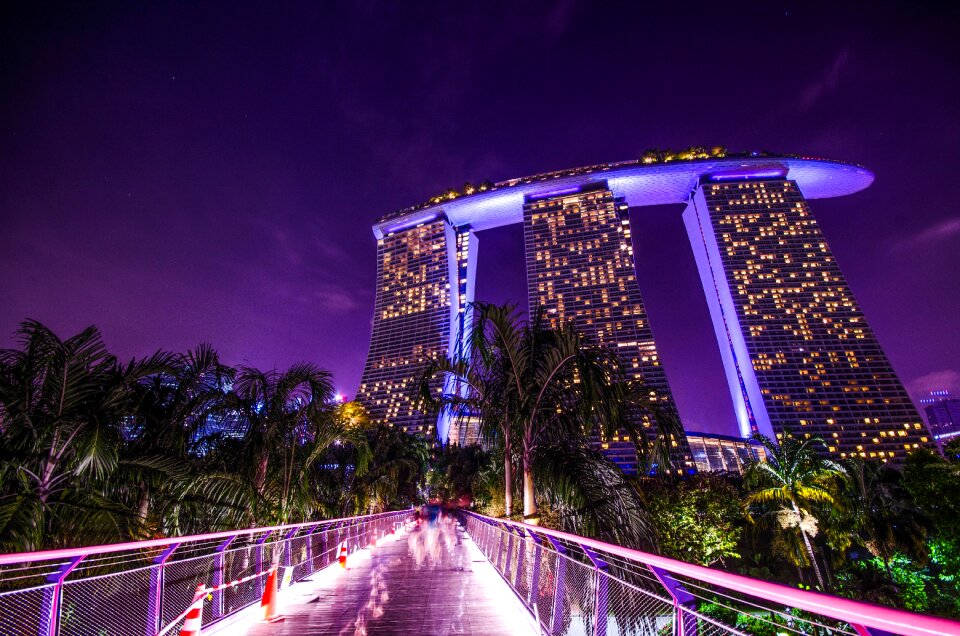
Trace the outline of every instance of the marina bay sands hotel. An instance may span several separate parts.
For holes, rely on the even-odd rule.
[[[511,224],[523,224],[529,307],[541,306],[552,324],[570,321],[593,341],[616,349],[626,364],[672,408],[672,398],[641,295],[642,281],[637,281],[628,209],[663,204],[685,204],[683,218],[703,284],[741,436],[758,432],[772,439],[782,430],[824,438],[831,454],[899,462],[913,449],[933,446],[932,439],[864,317],[811,211],[809,200],[853,194],[871,185],[874,174],[862,167],[832,160],[752,153],[734,156],[717,153],[681,158],[646,155],[643,159],[553,172],[448,193],[425,203],[384,216],[374,226],[378,262],[376,296],[371,344],[357,397],[374,417],[411,432],[446,440],[450,432],[449,416],[431,419],[414,409],[412,393],[428,360],[457,353],[475,291],[479,231]],[[615,455],[633,445],[608,439],[603,448]]]

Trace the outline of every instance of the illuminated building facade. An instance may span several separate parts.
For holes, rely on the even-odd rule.
[[[722,472],[742,474],[746,465],[752,462],[765,460],[766,454],[764,446],[746,439],[732,436],[692,432],[687,432],[687,440],[693,460],[699,472]]]
[[[951,396],[950,392],[946,390],[936,390],[930,392],[929,397],[921,399],[920,403],[923,407],[926,415],[929,428],[935,439],[944,443],[960,434],[960,399]]]
[[[448,415],[431,422],[413,408],[412,391],[429,359],[458,353],[461,334],[468,332],[477,253],[475,232],[511,224],[524,224],[530,305],[543,304],[556,320],[570,318],[593,339],[617,349],[642,378],[671,402],[669,387],[652,338],[635,273],[627,208],[685,203],[684,218],[710,308],[742,437],[757,431],[771,438],[789,428],[798,434],[823,436],[834,454],[898,461],[910,450],[934,444],[853,297],[807,204],[812,199],[850,195],[871,185],[874,175],[860,166],[816,158],[751,153],[734,156],[690,153],[657,157],[564,170],[453,191],[381,218],[372,228],[378,243],[378,281],[371,345],[358,396],[376,418],[417,433],[450,439]],[[475,437],[469,425],[453,430],[454,442]],[[436,389],[460,391],[455,385]]]
[[[720,172],[704,176],[683,214],[706,294],[743,437],[758,432],[771,438],[788,430],[796,435],[823,437],[832,455],[900,462],[909,451],[934,444],[851,292],[796,180],[788,179],[783,169]]]
[[[415,408],[414,394],[421,375],[430,361],[456,352],[465,316],[464,305],[472,303],[477,240],[468,227],[457,230],[442,215],[411,225],[404,225],[378,239],[378,265],[373,335],[357,398],[370,412],[375,419],[403,428],[409,433],[446,438],[449,417],[431,422]]]
[[[615,196],[604,180],[577,188],[568,188],[527,198],[523,208],[523,218],[529,307],[542,307],[551,328],[570,322],[593,342],[615,349],[632,374],[632,379],[644,381],[652,390],[651,397],[662,401],[663,409],[675,412],[669,385],[657,352],[636,278],[628,207],[622,198]],[[636,448],[624,431],[609,439],[596,439],[595,443],[627,473],[637,472]],[[686,446],[683,439],[672,441],[677,449],[675,463],[684,466]],[[642,426],[653,431],[649,415],[644,415]]]

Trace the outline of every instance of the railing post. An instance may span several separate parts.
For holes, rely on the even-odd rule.
[[[55,636],[59,635],[59,629],[62,601],[62,584],[69,575],[86,556],[82,555],[74,558],[60,567],[46,578],[47,582],[54,585],[44,589],[41,605],[41,615],[39,623],[39,636]]]
[[[609,582],[606,573],[609,567],[608,563],[601,559],[597,553],[585,546],[581,546],[581,548],[594,566],[595,592],[595,613],[594,632],[595,636],[601,636],[606,634],[607,630],[608,608],[608,586]]]
[[[697,617],[683,611],[687,608],[693,608],[696,603],[695,597],[687,591],[683,585],[664,569],[650,565],[648,567],[670,595],[674,601],[676,615],[675,622],[677,626],[676,635],[681,636],[697,636]]]
[[[557,559],[557,565],[555,571],[555,583],[551,614],[550,635],[558,634],[562,626],[562,621],[563,605],[565,594],[566,548],[550,536],[546,536],[558,554]]]
[[[165,564],[180,544],[176,542],[167,548],[152,561],[157,567],[150,569],[149,595],[147,601],[147,611],[146,632],[147,636],[154,636],[161,628],[163,596],[163,590],[165,582]]]
[[[227,539],[217,546],[214,556],[212,583],[213,587],[221,586],[224,582],[225,552],[228,546],[236,539],[236,535]],[[226,590],[217,590],[212,593],[211,610],[213,618],[218,618],[223,615],[224,605],[224,601]]]
[[[530,588],[528,595],[528,602],[531,606],[536,605],[539,598],[539,581],[541,564],[542,550],[542,542],[539,536],[527,529],[526,531],[535,542],[534,559],[531,577]]]

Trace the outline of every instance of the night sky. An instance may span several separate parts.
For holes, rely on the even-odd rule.
[[[733,150],[766,150],[827,157],[863,164],[877,174],[872,188],[847,198],[812,201],[813,210],[871,325],[914,398],[935,387],[960,392],[960,28],[960,11],[874,3],[765,3],[449,2],[268,3],[5,3],[0,27],[0,346],[12,346],[19,321],[37,318],[65,337],[92,323],[100,327],[111,350],[124,358],[212,343],[228,363],[280,368],[304,359],[333,370],[339,390],[354,395],[369,345],[375,266],[374,218],[469,181],[498,180],[580,165],[637,158],[647,148],[724,145]],[[687,429],[734,433],[735,423],[708,312],[677,206],[633,210],[638,275],[656,338]],[[526,302],[521,227],[515,226],[480,233],[478,296],[482,300]]]

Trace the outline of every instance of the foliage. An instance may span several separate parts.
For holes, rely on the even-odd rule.
[[[655,544],[654,535],[640,496],[615,464],[599,452],[591,450],[578,440],[561,439],[543,447],[543,452],[537,455],[535,470],[540,478],[541,490],[540,494],[545,504],[541,523],[546,526],[634,548],[652,549]]]
[[[638,486],[650,515],[660,553],[678,559],[707,566],[730,557],[739,558],[738,548],[745,521],[742,509],[740,492],[729,478],[715,474],[700,474],[684,479],[643,479],[638,481]]]
[[[121,363],[107,351],[97,328],[91,327],[64,341],[39,322],[27,321],[18,329],[18,348],[0,351],[0,551],[23,551],[308,520],[406,506],[420,501],[427,460],[427,446],[397,430],[375,425],[359,403],[333,404],[330,373],[306,362],[281,371],[226,367],[208,344],[182,354],[159,352],[145,359]]]
[[[542,310],[535,310],[527,323],[521,322],[514,307],[476,304],[477,315],[465,358],[436,361],[424,374],[420,384],[420,406],[434,412],[447,408],[456,416],[479,417],[487,439],[498,442],[504,452],[504,510],[512,510],[513,468],[517,454],[523,475],[524,517],[536,517],[539,497],[569,491],[558,484],[542,484],[538,493],[536,465],[549,461],[555,439],[571,440],[571,447],[586,454],[589,437],[595,433],[607,438],[619,431],[634,440],[642,457],[659,458],[666,456],[670,438],[680,434],[679,424],[642,383],[627,380],[626,370],[614,351],[585,341],[571,325],[551,326]],[[653,424],[659,428],[653,450],[649,448],[642,414],[653,415]],[[434,395],[437,375],[450,390]]]
[[[854,460],[848,464],[847,472],[854,487],[852,496],[854,525],[864,540],[868,550],[883,562],[889,577],[893,579],[889,560],[897,553],[909,555],[914,561],[923,562],[926,557],[926,546],[925,541],[927,533],[923,515],[916,507],[903,486],[901,473],[884,465]]]
[[[745,501],[748,519],[752,522],[759,518],[774,528],[777,552],[800,567],[812,566],[821,589],[825,590],[826,586],[810,541],[817,535],[820,523],[831,509],[835,510],[843,507],[843,502],[838,493],[841,480],[847,474],[843,467],[817,453],[815,445],[824,446],[820,438],[799,438],[786,433],[777,445],[763,436],[757,436],[766,449],[766,461],[749,464],[745,472],[744,485],[748,493]]]
[[[924,510],[933,526],[940,532],[949,534],[960,533],[957,522],[960,517],[960,463],[950,462],[928,450],[922,449],[908,455],[903,470],[903,487],[920,509]]]
[[[455,505],[471,506],[480,494],[482,506],[485,500],[482,483],[482,473],[491,462],[491,454],[484,450],[478,445],[459,446],[449,445],[434,451],[428,478],[431,499],[449,502]]]

